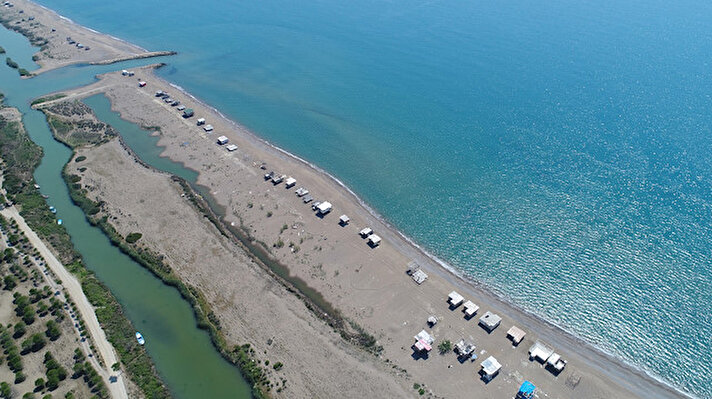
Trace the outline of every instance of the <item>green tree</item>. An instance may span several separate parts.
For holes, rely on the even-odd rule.
[[[27,325],[31,325],[35,320],[35,313],[31,305],[29,305],[24,308],[23,316],[22,314],[22,319]]]
[[[56,369],[52,369],[47,372],[47,378],[46,387],[51,391],[52,391],[58,388],[60,380]]]
[[[47,329],[46,330],[46,335],[51,341],[55,341],[57,339],[61,336],[61,332],[59,328],[57,323],[53,320],[49,320],[46,324]]]
[[[438,346],[438,349],[440,353],[441,354],[445,354],[452,350],[452,345],[451,341],[447,340],[443,340]]]
[[[22,399],[35,399],[35,397],[34,393],[30,392],[26,392],[22,397]]]
[[[3,278],[4,285],[4,289],[9,291],[13,289],[17,286],[17,279],[12,275],[8,275]]]
[[[20,321],[14,325],[14,331],[13,338],[17,339],[21,337],[25,334],[26,330],[26,326],[24,322]]]
[[[35,390],[38,391],[42,390],[44,388],[45,384],[45,380],[42,378],[39,378],[34,381],[35,386]]]
[[[1,384],[0,382],[0,396],[4,399],[10,399],[12,394],[10,385],[6,382],[2,382]]]

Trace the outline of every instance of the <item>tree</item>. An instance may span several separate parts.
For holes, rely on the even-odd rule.
[[[47,378],[46,387],[51,391],[52,391],[58,388],[59,384],[59,377],[56,369],[52,369],[47,372]]]
[[[22,371],[18,371],[15,375],[15,384],[18,384],[24,382],[26,379],[26,377]]]
[[[28,392],[23,395],[22,399],[35,399],[35,397],[34,393],[30,392]]]
[[[445,354],[449,352],[452,348],[452,344],[451,341],[447,340],[444,340],[438,345],[438,349],[440,353],[441,354]]]
[[[49,320],[46,324],[47,329],[46,330],[46,335],[51,341],[55,341],[57,339],[61,336],[61,332],[57,324],[54,320]]]
[[[120,366],[119,362],[116,362],[111,366],[112,370],[116,372],[119,371],[120,367]]]
[[[17,279],[12,275],[8,275],[3,278],[4,285],[4,289],[9,291],[10,290],[14,289],[17,285]]]
[[[45,380],[42,378],[37,378],[34,383],[35,385],[35,389],[36,391],[40,391],[44,388],[45,384]]]
[[[12,394],[10,385],[6,382],[2,382],[1,384],[0,382],[0,397],[4,398],[5,399],[10,399]]]
[[[20,321],[14,325],[14,331],[13,338],[17,339],[21,337],[25,334],[26,330],[26,326],[24,322]]]
[[[31,305],[29,305],[24,308],[22,319],[27,325],[31,325],[35,320],[35,313]]]

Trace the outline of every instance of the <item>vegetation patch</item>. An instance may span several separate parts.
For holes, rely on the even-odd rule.
[[[6,57],[6,64],[10,67],[16,69],[20,66],[19,65],[9,57]]]
[[[126,240],[127,243],[132,244],[139,240],[142,236],[142,234],[137,232],[135,232],[127,235],[125,240]]]
[[[54,94],[56,95],[47,96],[36,99],[31,102],[31,105],[37,105],[46,102],[62,98],[66,96],[65,94]]]
[[[48,205],[35,187],[32,175],[42,156],[42,149],[29,139],[19,122],[9,122],[0,117],[0,156],[5,162],[5,178],[2,185],[8,191],[8,198],[21,208],[20,212],[30,227],[44,240],[50,243],[57,253],[60,260],[80,281],[82,288],[90,303],[95,307],[97,317],[109,340],[116,350],[129,376],[139,387],[148,398],[170,398],[170,393],[160,379],[150,358],[142,347],[136,342],[134,334],[135,329],[125,316],[119,304],[106,286],[97,279],[93,273],[86,268],[80,255],[73,246],[69,236],[63,226],[57,224],[54,216],[49,210]],[[12,364],[21,366],[21,362]],[[5,336],[0,332],[0,339]]]

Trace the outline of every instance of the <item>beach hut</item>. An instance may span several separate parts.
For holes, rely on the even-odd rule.
[[[285,182],[285,184],[286,188],[290,188],[294,186],[296,184],[297,180],[292,177],[288,177]]]
[[[460,294],[455,291],[452,291],[448,296],[448,302],[452,308],[455,308],[459,306],[464,300],[464,299]]]
[[[300,188],[295,191],[297,192],[295,192],[298,197],[302,197],[310,193],[309,192],[306,188],[300,187]]]
[[[557,353],[553,353],[548,359],[546,363],[546,367],[551,369],[552,371],[556,373],[560,373],[564,368],[567,362],[561,358],[561,356]]]
[[[198,119],[197,120],[197,125],[200,126],[205,124],[206,122],[205,118],[200,118]]]
[[[534,397],[535,389],[536,389],[535,385],[528,381],[524,381],[520,387],[515,399],[533,399]]]
[[[212,125],[209,124],[203,127],[203,128],[205,132],[212,132],[214,129]]]
[[[512,326],[507,332],[507,337],[512,341],[515,346],[519,344],[523,339],[526,334],[524,331],[519,328],[515,326]]]
[[[381,244],[379,243],[382,241],[381,237],[375,234],[373,234],[369,236],[368,240],[368,244],[372,247],[376,247]]]
[[[217,144],[222,145],[227,144],[229,140],[226,136],[219,136],[217,139]]]
[[[373,233],[373,230],[371,228],[367,227],[363,229],[358,233],[360,234],[362,238],[365,238],[369,236]]]
[[[421,330],[415,337],[414,335],[415,342],[412,347],[415,351],[420,352],[428,352],[432,349],[432,345],[435,339],[425,330]]]
[[[185,118],[189,118],[195,115],[193,109],[189,108],[188,108],[183,111],[183,117]]]
[[[428,277],[428,275],[424,272],[422,270],[418,269],[418,270],[411,274],[411,278],[419,285],[423,283]]]
[[[499,372],[502,366],[492,355],[485,360],[481,364],[481,368],[480,372],[482,377],[485,381],[489,381],[495,377]]]
[[[316,207],[317,214],[321,215],[325,215],[329,213],[332,209],[332,205],[329,201],[325,201],[321,203]]]
[[[542,363],[546,362],[553,353],[553,350],[549,348],[539,341],[536,341],[535,344],[530,347],[529,352],[530,359],[536,360]]]
[[[226,146],[226,149],[231,152],[236,151],[238,148],[238,146],[234,144],[229,144],[231,145]]]
[[[286,175],[279,175],[275,174],[272,178],[272,182],[275,186],[276,185],[282,182],[286,177]]]
[[[469,300],[464,303],[463,312],[465,313],[465,317],[469,319],[475,315],[479,308],[480,307],[471,301]]]
[[[501,322],[501,317],[488,311],[479,319],[479,323],[483,328],[489,332],[491,332],[498,327]]]
[[[341,215],[339,219],[339,224],[343,226],[349,225],[350,219],[347,215],[343,214],[345,215]]]
[[[139,84],[138,82],[139,87],[145,87],[147,84],[147,82],[143,81],[139,81]]]
[[[313,201],[313,197],[310,195],[308,194],[303,197],[302,198],[303,202],[306,204],[312,201]]]

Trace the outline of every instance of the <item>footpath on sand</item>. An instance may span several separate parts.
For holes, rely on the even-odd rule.
[[[57,277],[61,280],[62,284],[77,307],[77,309],[84,321],[97,350],[103,359],[107,368],[101,367],[97,362],[95,366],[109,389],[112,398],[129,399],[121,372],[112,376],[110,367],[118,360],[113,348],[106,338],[92,307],[82,290],[80,283],[64,266],[54,255],[34,231],[30,228],[14,206],[3,209],[0,213],[4,216],[15,220],[30,242],[38,251],[45,260],[48,266]]]

